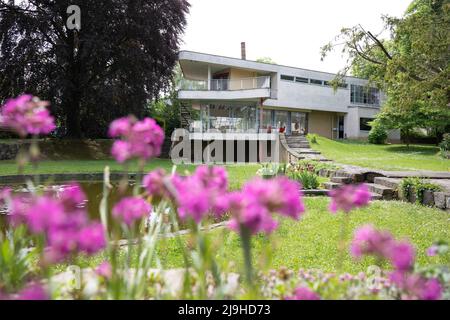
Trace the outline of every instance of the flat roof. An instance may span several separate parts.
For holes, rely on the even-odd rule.
[[[260,62],[252,60],[247,60],[249,59],[244,60],[239,58],[225,56],[214,54],[205,53],[187,50],[181,50],[180,49],[179,54],[184,52],[209,56],[228,59],[235,60],[241,62],[249,62],[253,64],[257,64],[261,65],[262,69],[267,70],[267,69],[263,67],[273,66],[278,67],[282,67],[299,70],[310,72],[316,72],[335,76],[338,74],[334,73],[304,68],[289,66],[280,64],[270,63]],[[345,78],[351,78],[361,80],[368,81],[368,79],[361,78],[353,76],[347,76],[346,74]]]

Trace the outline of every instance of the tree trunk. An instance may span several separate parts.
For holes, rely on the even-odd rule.
[[[71,97],[68,97],[64,108],[66,111],[66,137],[75,138],[82,138],[80,122],[80,102],[78,94],[73,91]]]

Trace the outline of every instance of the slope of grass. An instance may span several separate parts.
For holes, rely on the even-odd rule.
[[[339,238],[342,215],[331,215],[327,210],[329,199],[325,198],[305,198],[307,212],[301,221],[295,223],[291,220],[283,219],[279,228],[270,238],[263,236],[255,236],[253,240],[253,252],[256,265],[277,268],[284,266],[295,270],[300,268],[311,269],[319,269],[329,272],[335,272],[338,253],[337,249]],[[367,208],[356,210],[351,213],[350,221],[346,236],[348,246],[354,230],[359,226],[366,224],[372,224],[379,228],[390,230],[397,239],[409,239],[417,247],[417,261],[420,265],[439,264],[450,264],[450,256],[432,257],[427,257],[425,251],[435,241],[440,239],[450,242],[450,220],[447,213],[439,210],[400,202],[375,201]],[[242,264],[242,254],[239,237],[226,229],[210,232],[211,241],[216,247],[216,258],[219,264],[228,266],[233,270],[238,270]],[[173,238],[160,243],[160,257],[164,268],[176,268],[183,266],[182,251]],[[367,258],[361,261],[354,261],[346,250],[341,272],[349,272],[355,274],[362,271],[367,271],[368,267],[374,264],[374,260]],[[104,256],[101,255],[80,261],[83,266],[95,266],[103,261]]]
[[[439,148],[434,146],[412,145],[409,148],[405,145],[374,145],[359,141],[336,141],[320,137],[317,144],[311,144],[312,148],[322,152],[324,156],[339,163],[392,171],[408,171],[421,170],[444,171],[450,171],[450,160],[439,157]]]

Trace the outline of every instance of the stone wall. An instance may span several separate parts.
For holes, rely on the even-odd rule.
[[[18,144],[8,144],[0,143],[0,160],[11,160],[15,159],[18,153],[20,148]]]

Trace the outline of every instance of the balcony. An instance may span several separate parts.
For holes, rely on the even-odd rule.
[[[213,79],[209,81],[205,80],[194,80],[182,79],[179,85],[179,98],[189,100],[233,100],[242,99],[265,98],[270,98],[271,94],[271,76],[258,77],[237,79]]]

